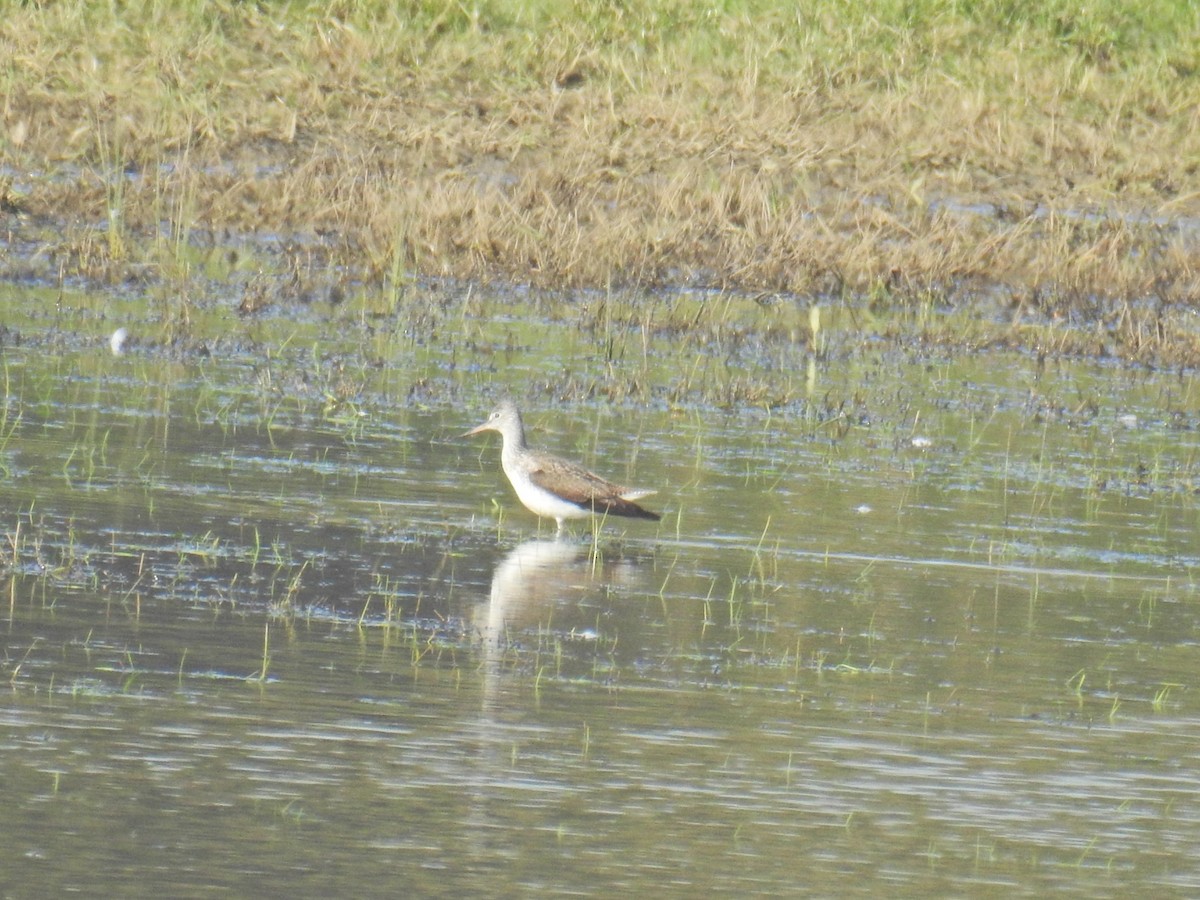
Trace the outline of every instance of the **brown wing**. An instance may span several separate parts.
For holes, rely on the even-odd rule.
[[[631,492],[629,489],[613,483],[577,465],[547,454],[536,454],[535,467],[530,470],[530,479],[536,485],[582,508],[603,514],[659,520],[660,516],[621,496]]]

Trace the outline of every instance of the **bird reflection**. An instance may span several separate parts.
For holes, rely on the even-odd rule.
[[[484,704],[487,708],[495,701],[502,681],[502,665],[507,651],[515,649],[522,638],[550,626],[551,620],[561,617],[554,625],[567,630],[573,621],[587,631],[594,627],[595,610],[579,604],[590,595],[618,584],[633,584],[641,567],[635,559],[620,556],[606,557],[597,555],[592,545],[559,540],[531,540],[517,546],[500,561],[493,574],[488,602],[477,607],[473,614],[473,627],[481,642],[484,655]],[[586,624],[580,621],[581,616],[587,616]]]
[[[500,561],[493,574],[488,604],[478,607],[475,616],[476,629],[488,651],[498,650],[509,644],[509,634],[518,633],[535,622],[540,612],[547,604],[579,590],[582,578],[592,573],[590,547],[565,541],[531,540],[519,545]]]
[[[645,568],[645,560],[617,555],[605,557],[589,543],[582,544],[561,540],[531,540],[518,545],[499,561],[493,573],[487,602],[480,602],[471,614],[473,627],[482,645],[481,711],[478,721],[478,760],[469,789],[468,825],[484,840],[495,832],[492,811],[496,805],[511,803],[512,780],[509,774],[521,744],[529,738],[530,722],[540,728],[529,688],[537,677],[523,677],[523,664],[538,655],[515,652],[517,643],[531,634],[539,641],[541,628],[567,629],[571,623],[594,626],[596,609],[585,601],[613,585],[633,586]]]

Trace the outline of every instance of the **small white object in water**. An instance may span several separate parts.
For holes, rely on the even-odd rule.
[[[1136,428],[1138,425],[1138,417],[1134,414],[1123,414],[1118,417],[1118,422],[1123,426],[1129,428]]]
[[[855,508],[854,511],[859,514],[870,514],[873,510],[869,505],[865,504],[861,504]]]
[[[110,349],[113,354],[118,356],[123,355],[127,347],[129,335],[126,328],[122,327],[115,330],[110,338]]]
[[[933,442],[930,438],[923,436],[914,436],[911,440],[911,444],[914,448],[921,449],[926,449],[932,446]]]

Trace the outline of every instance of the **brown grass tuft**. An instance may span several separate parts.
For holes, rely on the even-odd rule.
[[[797,14],[747,0],[718,13],[682,6],[612,8],[600,2],[524,7],[346,3],[297,9],[196,2],[168,14],[157,4],[96,5],[79,1],[14,7],[0,26],[0,49],[7,57],[0,166],[14,174],[0,193],[0,212],[14,229],[29,221],[61,223],[66,247],[55,259],[83,273],[118,278],[121,265],[168,265],[143,248],[166,224],[178,234],[250,231],[307,235],[323,259],[369,279],[387,279],[399,271],[514,280],[552,286],[691,285],[801,293],[893,291],[896,299],[933,293],[955,301],[977,287],[1043,297],[1046,310],[1113,309],[1150,298],[1160,312],[1200,297],[1195,223],[1200,216],[1200,119],[1196,113],[1198,17],[1125,24],[1124,13],[1103,3],[1070,17],[1006,18],[986,3],[968,15],[911,3],[905,20],[824,3]],[[1120,325],[1139,344],[1148,328]]]

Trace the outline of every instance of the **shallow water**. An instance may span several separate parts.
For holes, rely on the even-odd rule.
[[[713,347],[692,362],[750,383],[789,383],[790,398],[772,411],[679,401],[683,364],[663,335],[617,329],[599,335],[522,297],[506,299],[507,315],[473,313],[470,301],[430,299],[431,321],[370,319],[319,306],[239,320],[219,301],[199,311],[190,350],[154,342],[155,314],[135,299],[49,301],[36,290],[9,294],[0,445],[4,610],[2,772],[7,798],[0,852],[6,897],[68,892],[197,895],[223,888],[307,896],[660,892],[848,894],[1107,894],[1136,883],[1183,894],[1200,892],[1198,739],[1197,411],[1190,378],[1093,361],[1049,363],[1005,353],[936,360],[936,350],[834,352],[814,366],[788,342]],[[561,540],[517,505],[499,471],[497,439],[458,440],[505,388],[522,398],[532,439],[621,481],[655,487],[662,523],[612,521]],[[650,404],[587,398],[632,376],[665,386]],[[106,337],[118,320],[145,337],[124,356],[111,356]]]

